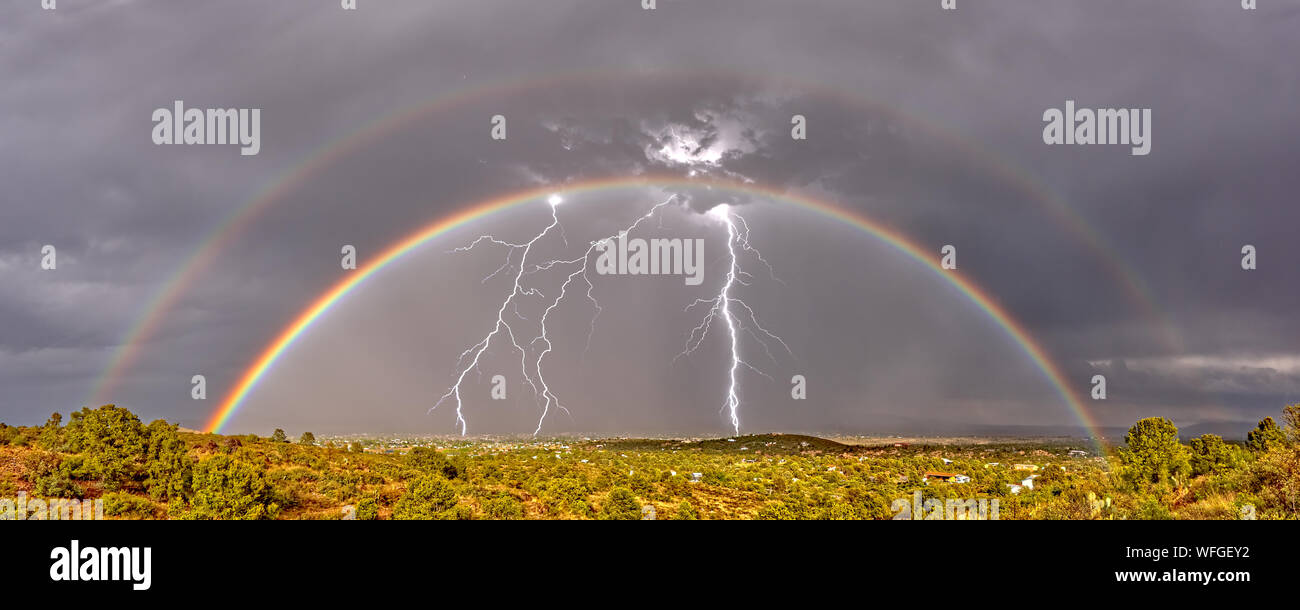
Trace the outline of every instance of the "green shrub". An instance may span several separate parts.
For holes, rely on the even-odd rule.
[[[78,456],[70,456],[65,459],[56,453],[37,450],[23,456],[24,477],[32,484],[33,496],[52,498],[81,498],[84,494],[84,489],[74,481],[74,474],[85,461]]]
[[[111,405],[105,405],[95,409],[84,408],[80,411],[72,413],[70,422],[63,432],[64,444],[69,452],[82,454],[86,461],[85,466],[88,475],[101,481],[106,489],[115,490],[143,477],[148,441],[148,433],[138,418],[128,410]]]
[[[798,512],[792,509],[787,503],[769,503],[759,510],[756,518],[762,520],[795,520],[799,519]]]
[[[1258,423],[1257,428],[1249,432],[1247,438],[1247,445],[1250,450],[1256,453],[1266,453],[1277,447],[1285,446],[1287,440],[1285,431],[1280,427],[1272,417],[1266,417]]]
[[[379,513],[379,504],[378,497],[374,495],[367,495],[358,501],[356,507],[355,519],[360,520],[374,520],[378,519]]]
[[[456,492],[445,479],[437,475],[426,475],[409,484],[407,492],[402,495],[394,506],[393,518],[400,520],[427,520],[456,518],[451,512],[458,500]]]
[[[489,518],[499,520],[518,520],[523,518],[524,512],[521,504],[511,496],[507,495],[504,495],[489,499],[484,502],[484,510]]]
[[[189,456],[188,447],[178,436],[176,426],[161,420],[154,420],[147,429],[149,439],[146,454],[145,470],[146,474],[145,487],[149,495],[156,500],[166,500],[188,497],[191,491],[193,468],[193,459]]]
[[[608,520],[641,520],[641,504],[631,490],[623,487],[618,487],[609,492],[601,506],[601,519]]]
[[[1224,442],[1222,438],[1213,434],[1205,434],[1190,441],[1190,462],[1193,475],[1216,474],[1224,472],[1234,467],[1235,463],[1232,447]]]
[[[271,489],[265,479],[264,467],[223,455],[217,455],[198,462],[193,469],[193,496],[189,510],[181,517],[189,519],[215,519],[238,520],[270,519],[277,516],[280,506],[272,501]]]
[[[459,469],[448,460],[443,454],[432,448],[424,447],[414,447],[406,454],[404,461],[410,467],[426,473],[440,474],[447,479],[456,479],[459,475]]]
[[[62,415],[55,411],[40,429],[37,438],[37,444],[43,448],[50,451],[64,451],[63,431],[60,427],[62,419]]]
[[[152,519],[155,515],[155,506],[144,498],[121,492],[115,492],[103,496],[104,515],[133,519]]]
[[[1177,429],[1169,419],[1154,417],[1140,420],[1131,427],[1125,438],[1126,447],[1118,452],[1124,479],[1137,488],[1179,482],[1182,477],[1191,470],[1187,450],[1179,441]]]
[[[1140,504],[1134,516],[1135,519],[1144,520],[1173,520],[1175,517],[1168,507],[1157,498],[1150,498]]]

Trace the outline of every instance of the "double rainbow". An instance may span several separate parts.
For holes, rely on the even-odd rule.
[[[144,352],[165,318],[202,274],[228,246],[234,243],[263,212],[338,162],[389,135],[436,114],[492,99],[527,96],[547,87],[601,83],[642,83],[648,79],[738,79],[746,83],[773,83],[773,79],[761,76],[703,71],[647,73],[597,69],[538,75],[466,87],[383,115],[313,152],[224,220],[178,268],[132,324],[112,358],[96,380],[88,398],[96,404],[114,399],[118,383]],[[1135,270],[1121,259],[1115,248],[1065,201],[1004,159],[938,123],[852,92],[781,79],[774,84],[879,112],[939,140],[982,170],[990,173],[1042,205],[1103,262],[1130,301],[1148,317],[1174,353],[1183,352],[1181,337],[1171,320],[1163,314],[1152,293]]]

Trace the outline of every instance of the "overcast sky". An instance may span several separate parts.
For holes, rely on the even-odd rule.
[[[529,261],[571,257],[672,195],[679,197],[634,236],[705,239],[704,284],[688,287],[680,277],[592,276],[601,315],[580,295],[570,295],[548,320],[546,382],[570,412],[549,414],[543,432],[725,434],[729,343],[717,325],[694,353],[674,360],[708,308],[682,309],[719,291],[727,271],[726,226],[703,211],[722,201],[746,220],[771,273],[748,251],[738,260],[753,277],[734,291],[790,349],[742,330],[738,347],[749,364],[738,372],[741,430],[864,433],[978,430],[983,426],[1079,424],[1047,379],[1001,327],[930,269],[867,234],[776,197],[664,185],[566,193],[566,183],[644,173],[711,176],[835,203],[899,230],[937,257],[944,243],[958,247],[958,272],[990,293],[1039,341],[1099,421],[1110,427],[1161,414],[1181,425],[1257,420],[1300,398],[1300,245],[1296,238],[1300,156],[1300,4],[1263,1],[1253,14],[1233,0],[966,2],[947,12],[934,0],[662,0],[649,12],[636,0],[360,0],[354,12],[327,0],[58,0],[56,11],[41,11],[39,0],[12,0],[0,14],[0,420],[27,425],[90,404],[97,379],[125,347],[141,350],[105,398],[142,414],[199,428],[279,330],[347,273],[339,265],[341,245],[355,245],[360,264],[417,228],[506,193],[554,184],[563,231],[542,238]],[[489,244],[453,253],[482,234],[526,242],[550,223],[550,206],[540,198],[441,235],[372,277],[316,322],[265,376],[226,431],[456,433],[454,408],[427,411],[458,377],[458,356],[491,331],[514,272],[484,278],[506,262],[507,249]],[[469,433],[532,433],[541,412],[506,336],[498,335],[462,387]],[[236,146],[157,146],[151,141],[152,113],[178,100],[193,108],[260,108],[261,152],[243,157]],[[1047,146],[1042,113],[1068,100],[1086,108],[1151,108],[1152,152],[1135,157],[1126,146]],[[281,193],[227,240],[139,346],[125,346],[131,330],[199,246],[251,200],[276,187]],[[566,275],[554,270],[527,279],[543,295],[516,299],[507,316],[527,341]],[[337,154],[301,180],[287,180],[298,166],[328,149]],[[366,133],[367,125],[426,103],[428,110]],[[1107,401],[1087,400],[1090,378],[1107,375]],[[489,138],[494,114],[508,117],[507,140]],[[488,398],[495,374],[507,376],[507,400]],[[789,380],[807,377],[808,400],[791,400]],[[41,270],[42,245],[57,247],[57,270]],[[794,114],[806,116],[808,139],[789,137]],[[207,377],[207,400],[190,398],[194,374]],[[1240,269],[1245,244],[1257,247],[1258,269]],[[336,145],[359,130],[371,136],[343,150]]]

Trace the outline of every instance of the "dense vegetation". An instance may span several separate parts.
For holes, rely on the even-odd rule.
[[[145,425],[130,411],[110,405],[73,413],[66,424],[57,412],[40,427],[0,427],[0,498],[12,498],[20,491],[36,497],[101,499],[110,518],[237,519],[639,519],[652,514],[659,519],[889,519],[897,513],[890,505],[919,491],[924,499],[997,498],[1002,519],[1293,519],[1300,517],[1300,404],[1284,408],[1281,424],[1267,417],[1239,443],[1208,434],[1183,443],[1170,421],[1155,417],[1136,422],[1120,445],[1102,455],[1062,441],[857,446],[799,435],[760,435],[705,441],[631,439],[518,441],[444,441],[440,447],[377,448],[375,441],[321,442],[307,431],[294,442],[278,428],[269,438],[189,433],[161,420]],[[941,483],[924,475],[937,471],[968,475],[969,483]]]

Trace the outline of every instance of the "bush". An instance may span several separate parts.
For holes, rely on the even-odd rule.
[[[522,506],[519,502],[512,497],[507,495],[503,495],[495,498],[491,498],[484,502],[484,508],[485,512],[489,518],[499,520],[516,520],[523,519],[524,514]]]
[[[5,445],[10,445],[16,447],[24,447],[30,445],[31,439],[26,429],[19,427],[10,427],[0,422],[0,446]]]
[[[1256,429],[1249,432],[1247,438],[1247,446],[1256,453],[1266,453],[1274,448],[1282,446],[1286,443],[1286,434],[1277,424],[1272,417],[1266,417],[1258,423]]]
[[[61,460],[57,454],[48,453],[39,458],[33,460],[34,468],[29,479],[33,484],[33,494],[38,497],[59,498],[80,498],[84,496],[84,488],[74,481],[76,470],[82,461],[75,456]]]
[[[1161,485],[1172,482],[1177,483],[1190,469],[1187,451],[1179,442],[1177,429],[1169,419],[1153,417],[1140,420],[1131,427],[1125,439],[1128,448],[1119,450],[1119,460],[1122,466],[1124,479],[1138,488],[1153,484]]]
[[[591,510],[587,503],[588,497],[592,490],[581,475],[569,477],[554,478],[539,484],[545,486],[542,495],[544,500],[548,505],[558,510],[570,512],[577,515],[586,516]]]
[[[146,454],[146,476],[145,487],[150,496],[157,500],[167,500],[188,497],[191,490],[193,469],[193,461],[188,452],[188,446],[177,436],[177,427],[162,420],[156,420],[147,427],[149,442]]]
[[[1274,448],[1259,456],[1247,471],[1248,488],[1258,497],[1261,516],[1274,514],[1291,518],[1300,513],[1300,446],[1283,446]]]
[[[839,501],[833,501],[819,509],[817,516],[818,520],[860,520],[864,519],[864,514],[857,506]]]
[[[426,475],[413,482],[395,504],[392,518],[400,520],[426,520],[456,518],[451,512],[458,500],[456,492],[446,480],[436,475]]]
[[[785,503],[768,503],[757,513],[756,518],[760,520],[798,520],[798,513]]]
[[[426,473],[442,475],[446,479],[456,479],[460,474],[458,468],[454,465],[441,453],[432,448],[424,447],[414,447],[405,455],[405,463],[410,467]]]
[[[356,506],[355,520],[374,520],[378,519],[379,513],[379,504],[377,496],[371,495],[367,495],[359,500]]]
[[[111,405],[105,405],[96,409],[85,408],[71,415],[71,421],[63,431],[64,443],[68,451],[83,454],[86,461],[85,468],[87,474],[102,481],[106,489],[115,490],[140,478],[143,474],[148,442],[148,433],[138,418],[128,410]]]
[[[61,451],[65,449],[63,441],[62,429],[60,427],[62,419],[62,415],[55,411],[40,430],[37,439],[37,443],[42,447],[50,451]]]
[[[40,497],[61,498],[59,497],[78,498],[84,496],[84,489],[74,481],[84,460],[78,456],[69,456],[65,459],[56,453],[39,450],[35,450],[22,456],[23,477],[32,485],[33,495]]]
[[[126,493],[116,492],[103,496],[104,515],[134,519],[152,519],[155,515],[155,506],[145,499]]]
[[[1193,475],[1217,474],[1231,469],[1235,463],[1232,447],[1225,443],[1220,436],[1212,434],[1205,434],[1190,441],[1190,462]]]
[[[1157,498],[1150,498],[1140,505],[1134,517],[1141,520],[1172,520],[1175,518],[1172,512]]]
[[[601,520],[641,520],[641,507],[637,498],[630,489],[620,487],[612,490],[608,493],[601,507]]]
[[[231,437],[223,440],[218,449],[224,454],[229,455],[233,454],[242,447],[243,443],[239,438]]]
[[[193,496],[190,509],[183,514],[181,518],[202,519],[252,520],[273,518],[279,513],[279,506],[271,501],[271,490],[265,479],[265,469],[260,466],[224,455],[217,455],[198,462],[193,469]]]

